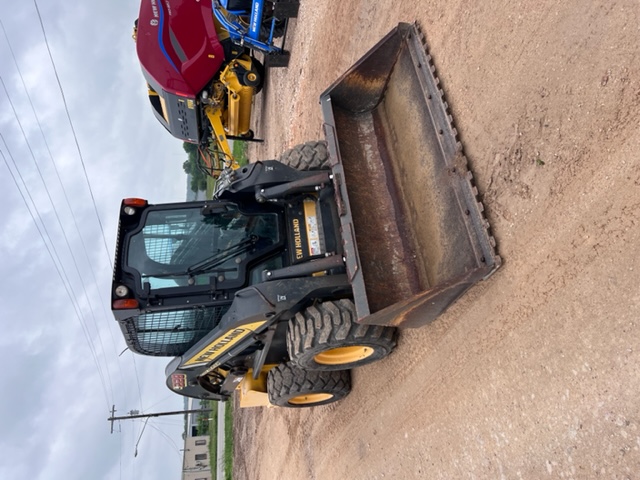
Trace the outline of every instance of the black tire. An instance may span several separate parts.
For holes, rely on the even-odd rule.
[[[329,371],[349,369],[371,363],[386,357],[396,346],[397,331],[394,327],[357,324],[355,306],[351,300],[345,299],[336,301],[327,301],[309,307],[289,321],[287,336],[287,349],[293,363],[304,369]]]
[[[296,408],[310,407],[324,405],[340,400],[349,394],[351,387],[350,371],[306,371],[290,363],[283,363],[270,370],[267,377],[267,387],[268,397],[271,404],[283,407]]]
[[[253,87],[255,92],[258,86],[262,85],[262,78],[254,71],[248,71],[243,74],[240,84],[247,86]]]
[[[322,170],[330,168],[329,155],[326,142],[318,141],[312,141],[297,145],[281,154],[278,161],[298,170]]]
[[[274,28],[273,39],[281,38],[285,34],[286,30],[286,20],[282,19],[283,20],[277,20]],[[260,30],[260,37],[262,41],[267,41],[269,37],[271,26],[271,18],[267,18],[262,24]]]

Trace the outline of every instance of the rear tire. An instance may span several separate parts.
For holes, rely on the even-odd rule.
[[[270,403],[281,407],[298,408],[319,406],[328,404],[339,400],[347,396],[351,389],[350,371],[334,371],[330,372],[316,371],[306,371],[290,363],[283,363],[270,370],[267,377],[267,390]]]
[[[344,370],[372,363],[387,356],[396,346],[397,330],[392,327],[358,324],[354,303],[350,300],[345,299],[337,301],[327,301],[309,307],[289,321],[287,336],[287,348],[293,363],[304,369],[325,371]]]
[[[312,141],[297,145],[283,153],[277,160],[282,163],[301,171],[330,169],[330,160],[326,142],[320,141]]]

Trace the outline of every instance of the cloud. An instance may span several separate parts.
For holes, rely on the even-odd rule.
[[[126,0],[86,3],[37,1],[76,135],[71,129],[33,3],[0,0],[0,15],[45,135],[43,139],[4,37],[0,35],[0,71],[30,145],[24,139],[4,92],[0,92],[0,128],[60,258],[52,259],[7,169],[0,161],[2,201],[0,243],[0,286],[3,292],[0,313],[3,324],[0,354],[4,395],[0,398],[1,444],[0,478],[76,479],[153,479],[180,476],[182,417],[150,420],[140,440],[138,458],[132,457],[142,424],[130,420],[118,422],[112,435],[107,418],[114,403],[120,415],[131,409],[181,410],[182,398],[170,393],[165,385],[164,368],[169,359],[134,357],[129,351],[119,356],[126,345],[108,307],[118,207],[122,197],[141,196],[154,203],[183,200],[186,184],[181,166],[185,156],[180,142],[169,135],[151,113],[130,33],[139,4]],[[53,264],[64,265],[62,280]],[[43,178],[38,173],[28,146],[32,150]],[[57,221],[63,224],[66,240]]]

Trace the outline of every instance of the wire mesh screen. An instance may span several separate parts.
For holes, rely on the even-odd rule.
[[[138,353],[154,356],[177,356],[183,354],[209,332],[219,323],[221,318],[228,309],[229,305],[192,309],[147,313],[127,320],[125,324],[129,337],[129,347]]]
[[[149,258],[156,262],[164,264],[171,264],[173,255],[179,248],[194,226],[192,223],[181,222],[168,225],[162,224],[161,225],[155,224],[145,226],[143,230],[143,234],[146,253]],[[210,231],[206,232],[211,235]]]

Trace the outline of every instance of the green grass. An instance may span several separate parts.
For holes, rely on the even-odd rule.
[[[209,453],[211,461],[211,472],[213,480],[233,480],[232,470],[233,466],[233,402],[227,402],[226,406],[224,419],[225,439],[224,457],[225,479],[216,479],[217,447],[217,431],[218,425],[217,402],[209,401],[210,407],[216,409],[210,414],[209,429]]]
[[[233,478],[232,474],[233,462],[233,403],[228,401],[225,411],[224,425],[225,427],[225,447],[224,451],[225,473],[225,480],[232,480]]]
[[[234,141],[233,145],[232,154],[236,161],[240,166],[244,166],[248,163],[247,152],[247,142],[241,141]]]
[[[217,402],[209,401],[208,400],[209,408],[215,409],[210,413],[209,428],[209,455],[212,475],[212,479],[215,479],[216,471],[214,459],[216,459],[217,455],[217,425],[218,421],[217,408]]]
[[[206,180],[206,198],[208,199],[212,199],[215,186],[215,180],[212,176],[208,176]]]

